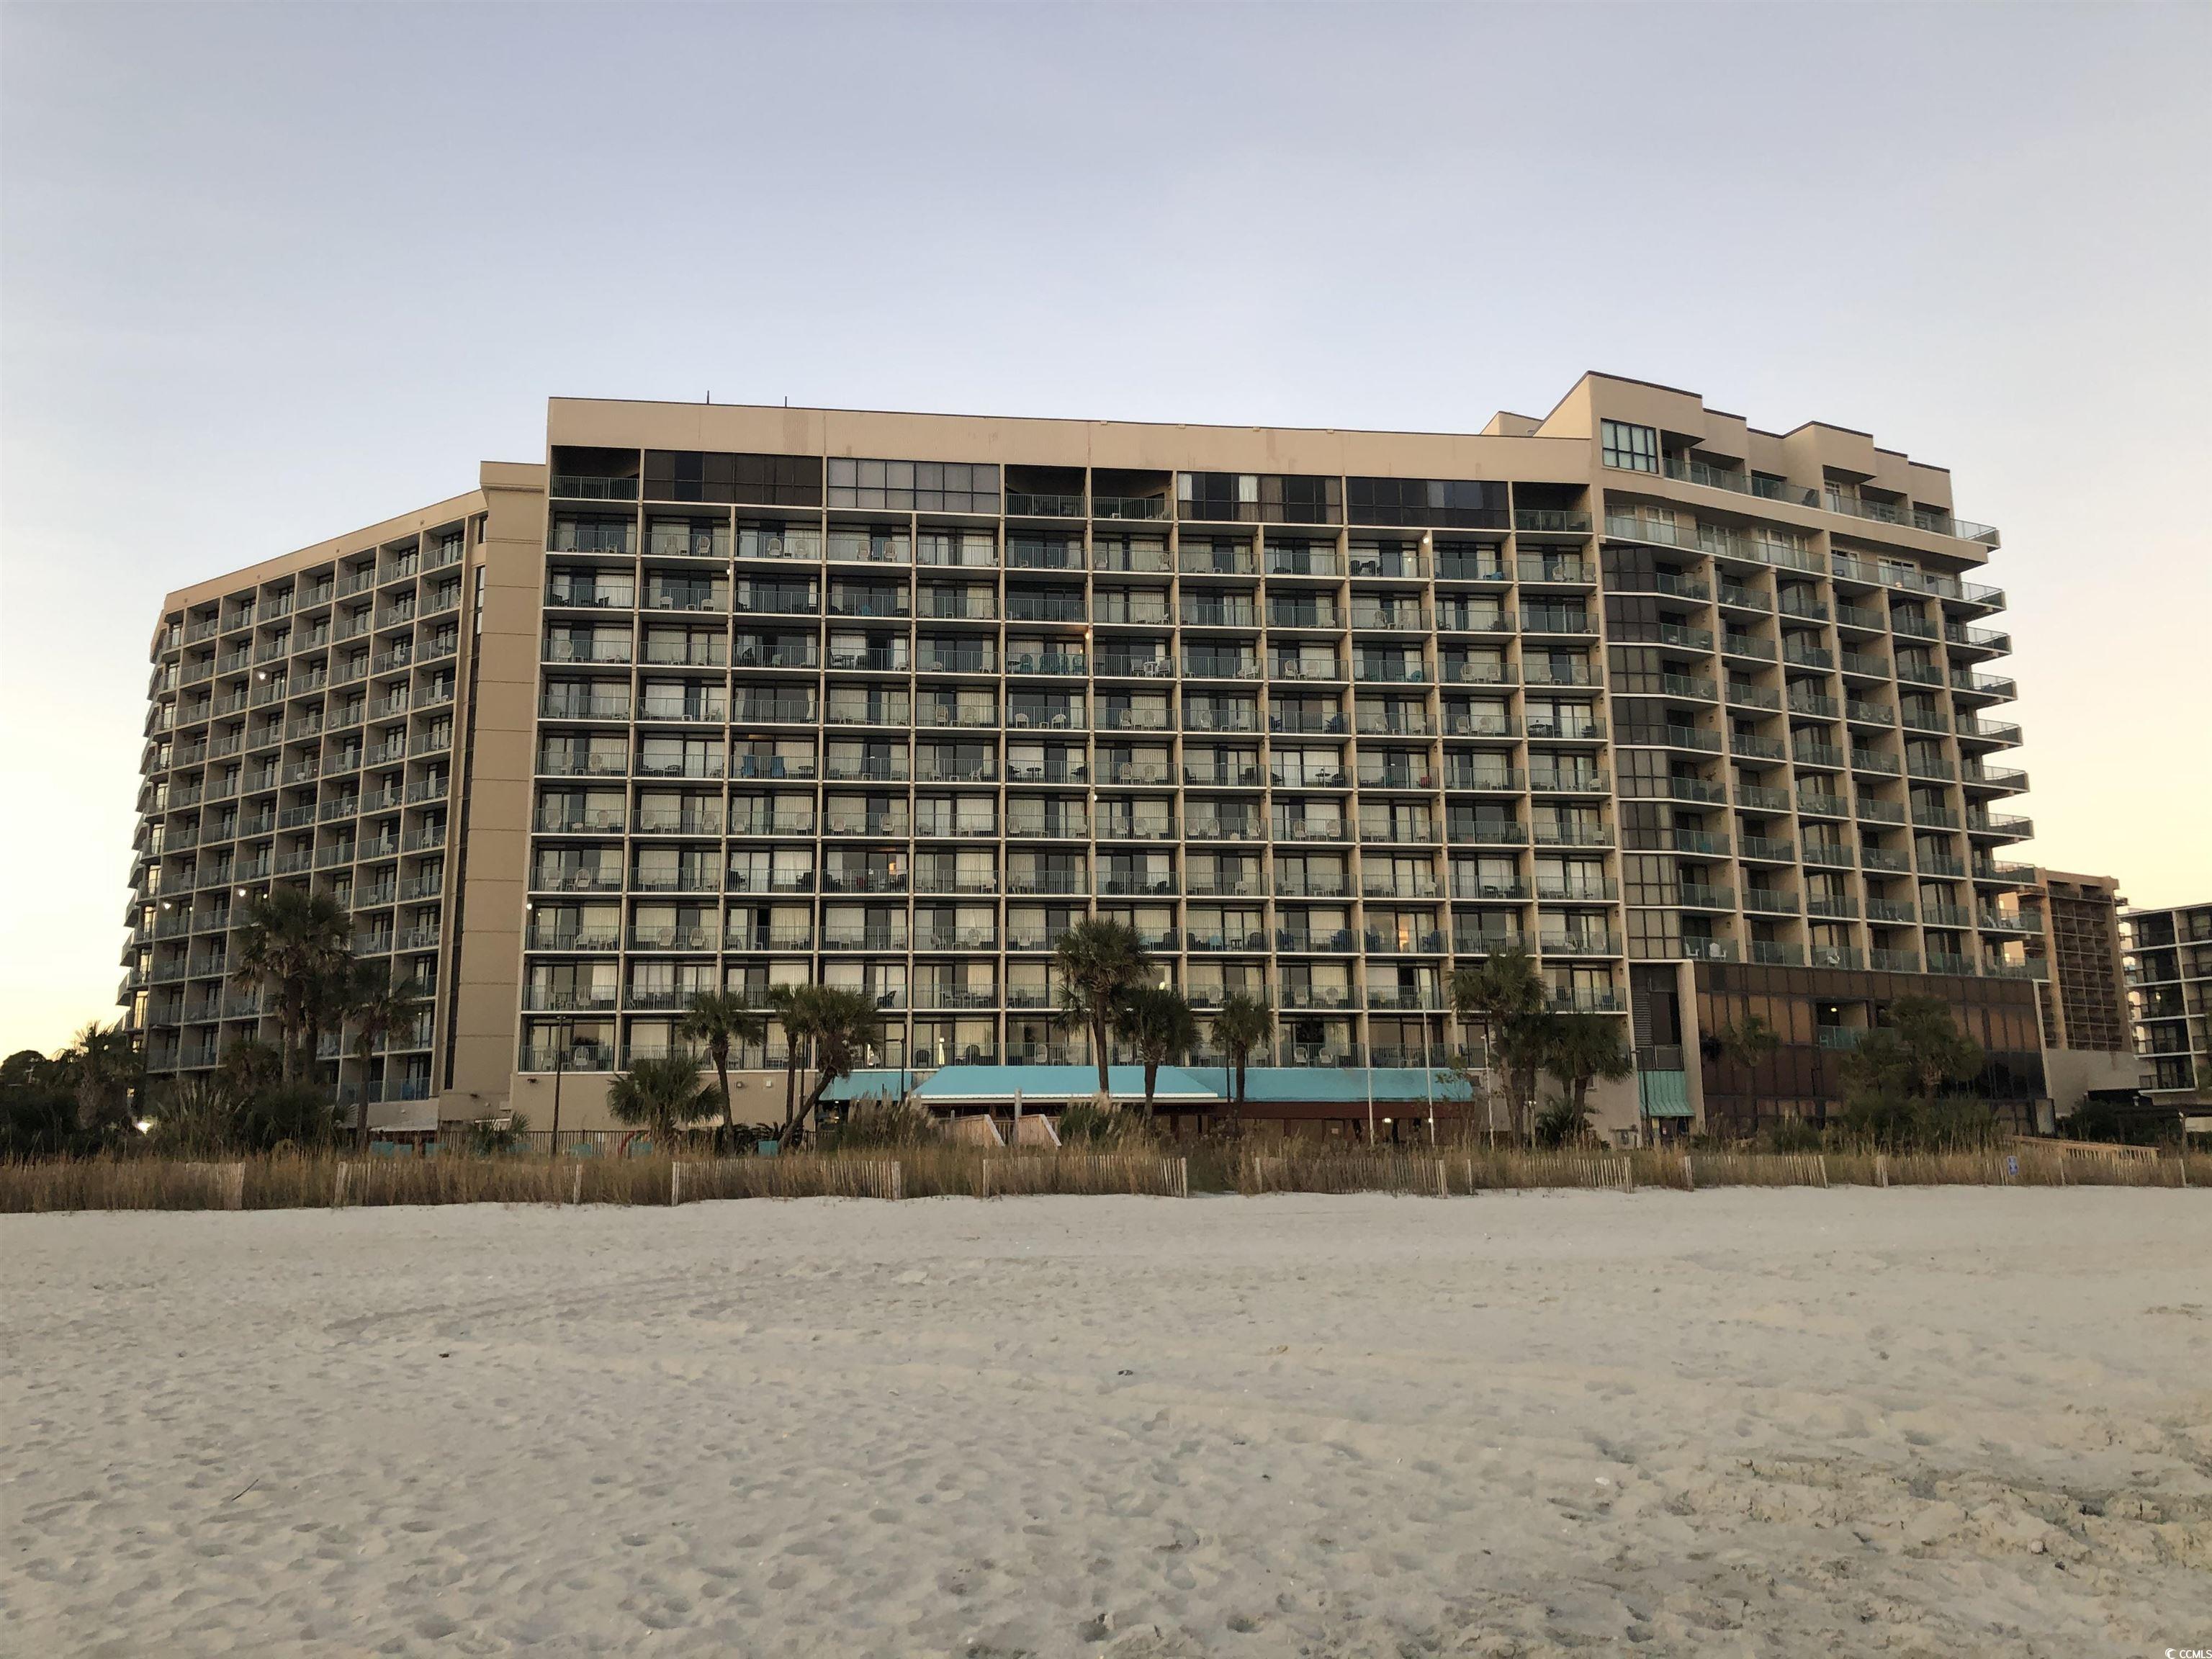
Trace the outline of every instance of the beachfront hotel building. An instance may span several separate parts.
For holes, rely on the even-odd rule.
[[[1200,1012],[1241,990],[1277,1011],[1276,1066],[1421,1075],[1468,1043],[1446,994],[1452,973],[1510,944],[1534,954],[1557,1006],[1620,1021],[1638,1073],[1596,1094],[1602,1124],[1622,1137],[1832,1108],[1841,1059],[1899,996],[1941,998],[1990,1051],[1991,1090],[2023,1117],[2045,1096],[2020,840],[2002,592],[1978,580],[1997,532],[1954,515],[1949,475],[1839,426],[1765,432],[1682,391],[1591,374],[1542,418],[1502,413],[1471,434],[1258,428],[555,398],[539,463],[486,465],[464,495],[168,595],[156,629],[122,1000],[156,1078],[204,1069],[270,1016],[228,973],[228,929],[244,896],[286,882],[327,890],[355,912],[359,945],[435,989],[416,1030],[394,1036],[368,1070],[330,1044],[325,1074],[393,1128],[525,1110],[537,1127],[603,1122],[609,1074],[671,1046],[690,995],[817,980],[866,990],[884,1012],[884,1071],[1080,1063],[1085,1040],[1055,1024],[1054,939],[1091,913],[1126,921]],[[743,1059],[741,1117],[777,1115],[782,1048],[776,1036]],[[1748,1069],[1727,1058],[1724,1035],[1756,1014],[1782,1042]],[[1305,1116],[1345,1127],[1340,1078]]]
[[[2132,1030],[2145,1073],[2142,1080],[2148,1104],[2154,1111],[2187,1110],[2195,1115],[2212,1105],[2212,902],[2194,905],[2130,909],[2123,913]]]

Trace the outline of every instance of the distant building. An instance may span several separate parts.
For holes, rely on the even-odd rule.
[[[2057,872],[2039,866],[2020,899],[2021,919],[2033,929],[2026,943],[2027,959],[2045,969],[2036,984],[2048,1089],[2060,1116],[2067,1115],[2090,1091],[2133,1091],[2140,1085],[2142,1070],[2130,1029],[2128,984],[2119,917],[2124,902],[2114,878]]]
[[[2212,1104],[2212,902],[2188,906],[2127,910],[2120,917],[2125,930],[2131,1014],[2136,1046],[2146,1069],[2145,1085],[2154,1107],[2179,1109]]]

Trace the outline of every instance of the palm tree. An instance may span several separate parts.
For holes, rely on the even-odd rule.
[[[276,1085],[281,1074],[281,1057],[276,1048],[252,1036],[235,1039],[220,1052],[215,1076],[240,1098],[250,1098]]]
[[[716,1073],[722,1103],[724,1131],[734,1133],[728,1063],[732,1045],[765,1041],[767,1014],[753,1006],[743,995],[726,991],[703,991],[694,995],[677,1029],[680,1037],[704,1042]]]
[[[1634,1068],[1631,1056],[1622,1044],[1617,1023],[1599,1014],[1575,1013],[1550,1018],[1543,1066],[1566,1088],[1574,1125],[1586,1124],[1589,1091],[1595,1079],[1615,1079],[1630,1075]]]
[[[1233,1074],[1232,1122],[1240,1132],[1246,1097],[1247,1067],[1250,1054],[1272,1043],[1274,1032],[1273,1011],[1261,1000],[1239,992],[1224,998],[1212,1020],[1209,1041],[1226,1057]]]
[[[804,1048],[815,1020],[814,1006],[817,988],[809,985],[779,984],[769,987],[768,1000],[786,1041],[786,1103],[783,1133],[788,1133],[797,1112],[797,1079],[803,1061]]]
[[[129,1127],[131,1097],[143,1079],[143,1062],[134,1041],[118,1024],[104,1030],[95,1022],[85,1026],[56,1062],[75,1098],[78,1127],[86,1134],[100,1135]]]
[[[1127,992],[1115,1008],[1115,1032],[1133,1048],[1144,1068],[1145,1100],[1147,1115],[1152,1110],[1159,1066],[1180,1058],[1198,1042],[1197,1024],[1188,1002],[1180,993],[1170,987],[1140,986]]]
[[[423,986],[411,978],[394,983],[388,963],[362,961],[355,964],[341,1018],[354,1026],[354,1048],[359,1065],[362,1095],[357,1128],[357,1146],[366,1152],[369,1129],[369,1075],[376,1046],[392,1033],[410,1024],[427,994]]]
[[[609,1109],[619,1121],[641,1127],[657,1150],[672,1149],[677,1132],[714,1113],[714,1090],[702,1083],[696,1062],[681,1055],[638,1060],[629,1073],[615,1079],[608,1093]]]
[[[1542,977],[1526,952],[1516,945],[1492,953],[1480,968],[1459,970],[1451,980],[1450,993],[1455,1012],[1483,1028],[1486,1065],[1503,1064],[1507,1073],[1510,1108],[1516,1135],[1523,1133],[1546,1046],[1548,994]]]
[[[811,1045],[813,1078],[795,1119],[786,1123],[780,1142],[804,1134],[805,1124],[817,1111],[828,1087],[854,1072],[881,1036],[881,1018],[874,999],[865,992],[843,987],[810,987],[801,1011],[802,1028]]]
[[[1088,1027],[1097,1062],[1100,1097],[1110,1101],[1109,1036],[1115,1006],[1124,994],[1146,981],[1150,959],[1133,928],[1101,917],[1078,922],[1061,934],[1054,948],[1066,1018]]]
[[[317,1015],[317,1003],[334,969],[349,958],[352,926],[349,913],[329,896],[294,888],[280,888],[248,902],[245,920],[234,934],[233,963],[234,976],[240,984],[270,986],[275,994],[280,1035],[282,1081],[288,1085],[298,1080],[301,1042]]]

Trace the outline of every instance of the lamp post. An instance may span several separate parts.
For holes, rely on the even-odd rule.
[[[557,1159],[562,1079],[565,1072],[565,1060],[572,1029],[572,1023],[565,1018],[553,1023],[552,1029],[556,1034],[556,1065],[549,1159]]]
[[[1422,1014],[1423,1025],[1424,1072],[1427,1105],[1427,1120],[1431,1147],[1436,1145],[1436,1121],[1433,1085],[1434,1079],[1430,1030],[1425,1008]]]

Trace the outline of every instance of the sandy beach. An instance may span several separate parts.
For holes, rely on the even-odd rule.
[[[715,1203],[671,1210],[467,1208],[0,1218],[7,1280],[0,1348],[0,1650],[13,1654],[1152,1656],[1548,1655],[1632,1645],[1642,1654],[2134,1655],[2212,1643],[2212,1194],[2170,1191],[1960,1189],[1503,1194],[1455,1200],[1318,1197]]]

